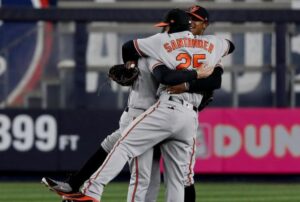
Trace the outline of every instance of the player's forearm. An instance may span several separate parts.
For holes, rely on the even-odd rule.
[[[139,58],[140,57],[137,51],[134,46],[133,40],[131,40],[127,42],[122,45],[122,58],[125,65],[127,63],[125,62],[132,61],[137,61]]]
[[[167,85],[176,85],[182,83],[191,81],[197,79],[197,72],[193,70],[194,71],[176,70],[172,70],[165,66],[165,65],[161,65],[154,68],[156,69],[153,70],[153,74],[157,81],[162,84]]]
[[[213,72],[209,77],[201,79],[194,80],[189,82],[189,88],[188,92],[195,93],[200,93],[203,91],[211,91],[217,89],[219,89],[221,86],[223,70],[221,67],[215,67],[214,71]]]

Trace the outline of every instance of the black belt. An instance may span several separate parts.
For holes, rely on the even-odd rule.
[[[123,110],[126,112],[130,111],[129,110],[129,107],[128,106]],[[131,108],[134,109],[138,110],[147,111],[145,109],[135,108]]]
[[[176,102],[181,104],[184,105],[184,100],[183,100],[179,98],[174,96],[170,96],[168,100]],[[198,111],[197,108],[198,107],[193,106],[192,110],[193,109],[196,113]]]

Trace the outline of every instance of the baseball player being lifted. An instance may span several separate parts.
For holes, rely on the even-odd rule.
[[[77,192],[79,188],[82,184],[96,169],[104,159],[100,157],[107,156],[105,152],[109,152],[120,136],[120,131],[121,131],[136,117],[155,102],[155,93],[157,84],[146,66],[148,65],[146,59],[140,59],[138,64],[141,73],[139,79],[133,86],[130,95],[128,108],[125,111],[121,117],[120,124],[120,129],[116,131],[105,139],[96,153],[91,157],[80,171],[75,175],[70,177],[67,183],[52,180],[48,178],[43,178],[43,182],[51,189],[56,191],[59,193],[65,193],[65,194]],[[159,186],[157,184],[160,182],[153,182],[154,186],[149,187],[152,192],[147,191],[147,198],[145,199],[146,192],[150,179],[151,170],[157,172],[155,179],[160,177],[158,168],[154,169],[151,169],[152,152],[149,149],[139,160],[139,174],[138,181],[136,180],[135,175],[132,175],[131,183],[129,188],[128,201],[155,201]],[[215,85],[211,86],[206,83],[204,78],[202,83],[201,81],[201,91],[207,85],[209,89],[216,88]],[[190,82],[191,87],[195,85],[195,82]],[[217,82],[211,82],[209,79],[209,83],[219,83]],[[155,165],[159,165],[157,161]],[[172,74],[168,73],[170,77]]]
[[[202,96],[198,94],[190,93],[185,93],[178,95],[169,95],[163,87],[161,87],[159,101],[138,117],[125,129],[120,140],[115,145],[102,165],[84,185],[81,194],[69,196],[65,196],[65,199],[73,201],[98,201],[98,197],[102,194],[104,186],[116,176],[121,170],[128,159],[138,156],[161,141],[168,139],[175,139],[184,144],[177,150],[178,154],[177,160],[179,171],[183,173],[178,176],[184,176],[184,172],[191,167],[187,167],[190,162],[186,162],[193,152],[194,136],[196,132],[197,119],[196,106],[200,103]],[[194,71],[189,75],[194,78],[200,78],[203,76],[207,76],[212,72],[212,68],[230,49],[230,42],[218,38],[213,36],[195,37],[188,31],[189,27],[188,18],[185,12],[175,9],[167,22],[170,28],[168,33],[158,34],[145,39],[135,40],[132,45],[139,55],[148,55],[160,60],[170,67],[175,67],[178,69],[186,69],[191,70],[194,68],[203,69],[203,74],[198,74]],[[165,65],[159,62],[152,65],[153,72],[156,78],[164,77],[164,68],[157,68]],[[183,189],[173,194],[176,201],[183,201]],[[185,21],[186,25],[183,30],[175,26],[180,22]],[[210,65],[206,68],[201,68],[204,62]],[[183,179],[179,179],[178,183],[183,185]],[[175,32],[175,30],[183,32]]]

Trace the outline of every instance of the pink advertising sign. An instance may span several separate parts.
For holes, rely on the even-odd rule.
[[[202,111],[199,115],[200,128],[197,137],[197,157],[195,167],[195,173],[288,173],[300,173],[300,109],[265,109],[261,108],[233,109],[213,109],[209,108]]]

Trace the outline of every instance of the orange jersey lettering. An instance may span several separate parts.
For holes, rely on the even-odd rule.
[[[169,42],[163,44],[164,49],[168,52],[171,52],[175,50],[183,47],[192,48],[198,48],[203,49],[210,53],[214,50],[214,44],[205,40],[198,39],[182,38],[177,38],[179,39],[169,41]]]

